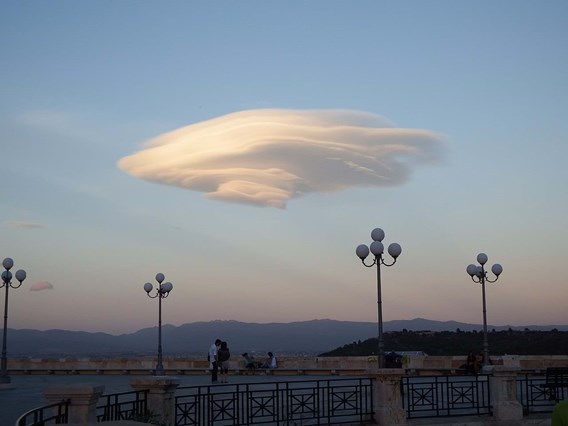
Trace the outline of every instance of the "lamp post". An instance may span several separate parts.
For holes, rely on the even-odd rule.
[[[385,368],[383,332],[382,309],[381,282],[381,265],[390,266],[394,265],[398,257],[402,251],[401,246],[397,243],[390,244],[388,248],[388,252],[393,259],[391,263],[387,263],[383,257],[384,249],[382,241],[386,235],[381,228],[376,228],[372,231],[371,236],[373,241],[368,248],[364,243],[356,247],[356,254],[361,260],[364,266],[371,267],[376,265],[377,275],[377,288],[378,322],[378,368]],[[374,259],[371,264],[366,264],[365,261],[370,252],[374,255]]]
[[[20,269],[15,274],[16,279],[18,280],[19,284],[12,284],[12,279],[13,275],[10,271],[14,264],[13,260],[10,258],[5,258],[2,263],[4,270],[1,275],[2,282],[0,288],[5,287],[4,321],[3,330],[3,335],[0,372],[0,384],[7,384],[11,382],[7,369],[7,330],[8,308],[8,304],[9,288],[19,288],[26,277],[26,272]]]
[[[157,363],[154,375],[157,376],[164,376],[165,374],[164,368],[162,362],[162,340],[161,336],[162,316],[162,299],[166,298],[172,290],[173,286],[171,282],[166,282],[162,284],[165,278],[164,274],[158,273],[155,278],[159,285],[156,288],[156,293],[153,297],[150,293],[153,289],[153,285],[149,282],[145,283],[143,287],[147,294],[151,298],[158,298],[159,304],[158,338],[158,352]]]
[[[488,365],[489,361],[489,355],[487,331],[486,298],[485,287],[486,282],[491,283],[496,282],[503,270],[502,266],[499,264],[495,264],[490,268],[495,277],[493,280],[489,279],[484,266],[488,260],[488,256],[484,253],[479,253],[477,257],[477,261],[480,265],[471,264],[467,266],[466,271],[474,282],[481,284],[482,290],[483,321],[483,334],[484,338],[483,345],[483,366]]]

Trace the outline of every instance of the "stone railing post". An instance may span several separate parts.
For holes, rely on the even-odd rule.
[[[132,388],[137,391],[145,390],[149,391],[147,398],[147,407],[150,412],[158,417],[161,421],[171,425],[175,424],[175,391],[181,382],[177,379],[160,376],[148,377],[133,379],[129,382]]]
[[[68,423],[96,423],[96,406],[99,398],[104,391],[104,386],[78,385],[70,385],[68,386],[55,386],[47,387],[44,391],[44,395],[51,404],[60,402],[69,399],[70,403],[68,415]]]
[[[377,425],[383,426],[406,425],[406,413],[403,408],[402,402],[401,383],[401,378],[404,374],[404,370],[400,369],[377,369],[368,371],[368,376],[374,379],[373,384],[373,404],[375,412],[375,420]]]
[[[513,367],[493,366],[490,369],[490,383],[491,401],[493,408],[493,415],[496,420],[521,420],[523,417],[523,408],[517,399],[516,380],[519,369]]]

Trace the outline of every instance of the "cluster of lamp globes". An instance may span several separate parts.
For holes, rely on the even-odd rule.
[[[488,260],[488,256],[484,253],[480,253],[477,257],[477,261],[478,261],[480,265],[469,264],[466,269],[466,271],[472,279],[476,278],[481,280],[486,278],[486,273],[484,267]],[[503,271],[503,267],[499,264],[494,264],[491,268],[492,273],[498,278]]]
[[[5,285],[10,285],[13,276],[10,270],[13,267],[14,263],[13,259],[9,258],[5,258],[2,263],[2,266],[6,269],[1,273],[1,278]],[[26,272],[21,269],[15,272],[15,277],[19,282],[21,286],[26,277]]]
[[[170,282],[165,282],[163,285],[162,282],[164,281],[165,277],[163,273],[158,273],[155,278],[159,285],[157,287],[157,293],[154,297],[160,296],[164,298],[171,292],[173,288],[173,284]],[[147,294],[151,297],[150,293],[153,289],[153,285],[147,281],[143,287]]]
[[[385,236],[384,231],[380,228],[376,228],[371,232],[371,237],[373,241],[369,247],[364,244],[360,244],[356,249],[356,255],[363,261],[366,259],[370,251],[375,257],[379,258],[383,255],[384,251],[384,246],[382,242]],[[388,247],[388,252],[395,260],[401,254],[402,250],[401,246],[397,243],[391,243]]]

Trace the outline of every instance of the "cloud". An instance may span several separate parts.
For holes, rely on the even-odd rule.
[[[20,228],[43,228],[43,225],[42,225],[35,223],[20,221],[6,221],[5,220],[4,225],[11,227]]]
[[[52,284],[47,281],[41,281],[32,285],[29,289],[31,291],[39,291],[52,289],[54,288]]]
[[[443,145],[440,136],[428,130],[397,128],[380,115],[354,110],[305,110],[259,109],[238,112],[187,126],[159,136],[146,143],[143,150],[123,158],[118,163],[119,168],[135,177],[205,193],[207,197],[226,201],[284,208],[289,200],[313,192],[330,192],[356,187],[382,187],[400,185],[407,181],[416,165],[440,162],[443,152]]]

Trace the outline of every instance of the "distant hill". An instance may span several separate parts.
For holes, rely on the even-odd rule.
[[[281,354],[315,354],[325,352],[359,340],[364,341],[377,335],[377,324],[373,322],[352,322],[325,319],[290,323],[247,323],[235,321],[218,321],[189,323],[178,326],[166,325],[162,327],[163,355],[204,355],[212,341],[217,337],[227,341],[233,354],[239,354],[245,351],[263,353],[271,351]],[[117,336],[105,333],[95,333],[60,330],[50,330],[8,329],[8,356],[132,356],[156,354],[158,336],[157,327],[141,329],[137,332]],[[384,331],[457,331],[482,331],[481,325],[463,323],[452,321],[443,322],[418,318],[410,320],[387,321],[383,325]],[[551,325],[549,326],[488,326],[489,330],[501,331],[510,329],[517,330],[551,330],[568,331],[568,325]]]
[[[483,332],[474,331],[441,331],[437,332],[403,331],[392,331],[384,334],[384,346],[387,352],[391,351],[403,353],[408,352],[423,352],[429,355],[466,355],[470,352],[479,353],[482,347]],[[550,330],[511,330],[493,331],[488,332],[488,344],[492,355],[514,354],[519,355],[568,355],[568,331]],[[320,356],[366,356],[378,353],[378,344],[377,338],[347,344],[325,353],[320,354]]]

